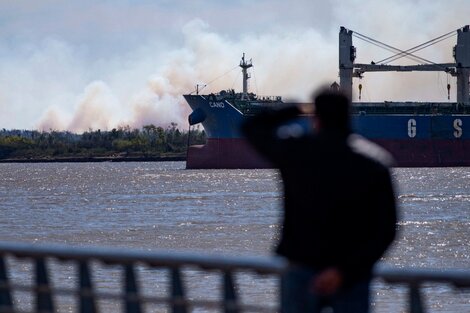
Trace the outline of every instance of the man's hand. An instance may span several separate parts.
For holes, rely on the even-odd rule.
[[[300,104],[298,107],[298,108],[302,115],[303,114],[313,114],[315,110],[314,107],[313,103],[307,103],[303,104]]]
[[[325,296],[331,295],[338,291],[338,289],[342,286],[343,280],[343,276],[337,268],[332,267],[324,270],[317,275],[312,281],[311,285],[312,291],[318,294]]]

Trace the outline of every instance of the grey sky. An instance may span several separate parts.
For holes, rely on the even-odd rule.
[[[400,47],[404,49],[467,24],[467,14],[470,10],[470,2],[462,0],[436,1],[409,0],[389,1],[367,0],[293,1],[217,0],[165,1],[119,1],[0,0],[0,128],[66,128],[80,131],[89,128],[111,128],[123,123],[138,127],[143,123],[166,124],[172,119],[184,125],[188,111],[179,94],[190,91],[194,84],[206,82],[236,65],[242,52],[247,52],[255,64],[255,78],[250,83],[255,92],[276,93],[287,97],[305,99],[318,84],[337,79],[337,35],[339,26],[344,26]],[[447,79],[444,74],[415,75],[405,79],[403,75],[379,77],[375,74],[367,77],[363,84],[370,100],[444,100],[442,85]],[[439,62],[452,61],[451,48],[456,43],[452,40],[422,55]],[[361,62],[390,55],[356,41]],[[216,83],[215,88],[232,88],[237,75]]]
[[[266,32],[295,27],[316,27],[327,30],[332,22],[332,11],[335,1],[258,1],[203,1],[199,0],[183,1],[92,1],[88,0],[76,1],[62,1],[54,0],[28,1],[0,1],[0,36],[2,40],[12,44],[24,42],[38,43],[46,37],[61,39],[77,45],[85,44],[93,48],[97,46],[101,49],[105,46],[120,50],[129,49],[143,41],[156,40],[176,41],[181,40],[181,28],[189,21],[196,18],[202,19],[219,32],[231,36],[239,36],[248,32]]]

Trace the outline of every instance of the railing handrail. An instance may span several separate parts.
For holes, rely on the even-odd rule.
[[[179,251],[158,250],[146,251],[134,249],[128,249],[108,247],[89,247],[20,243],[0,242],[0,255],[11,255],[24,258],[41,258],[50,257],[59,259],[79,261],[84,260],[92,260],[101,261],[108,264],[144,263],[153,266],[169,267],[194,266],[200,267],[208,270],[212,269],[227,270],[241,269],[242,270],[252,270],[256,272],[265,273],[279,274],[286,268],[287,263],[283,258],[274,256],[236,256],[224,254],[216,254]]]
[[[130,263],[144,263],[149,265],[166,267],[195,266],[207,269],[218,269],[222,270],[245,269],[266,273],[280,274],[287,268],[288,263],[284,258],[276,256],[242,256],[236,255],[203,253],[173,250],[163,250],[159,249],[148,251],[136,249],[92,246],[88,247],[77,246],[33,244],[18,242],[0,242],[0,255],[11,255],[28,258],[51,257],[59,259],[79,260],[95,260],[110,264],[115,263],[123,264]],[[470,286],[470,269],[402,268],[396,268],[388,266],[377,266],[374,271],[374,277],[382,278],[388,282],[395,282],[412,283],[417,280],[432,282],[447,282],[452,281],[459,286]]]
[[[411,285],[425,282],[444,283],[450,283],[458,288],[470,288],[470,270],[466,269],[446,269],[424,268],[396,268],[380,266],[374,270],[374,276],[382,279],[389,283],[402,283]]]

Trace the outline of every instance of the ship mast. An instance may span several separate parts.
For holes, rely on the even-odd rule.
[[[243,80],[243,91],[241,99],[244,100],[249,100],[248,91],[248,80],[251,76],[248,74],[247,69],[253,66],[251,60],[248,62],[245,61],[245,54],[244,52],[239,66],[242,68]]]

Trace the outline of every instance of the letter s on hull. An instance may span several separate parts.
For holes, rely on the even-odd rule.
[[[410,138],[414,138],[416,136],[417,130],[417,124],[415,119],[411,119],[409,120],[408,121],[408,135]]]
[[[454,136],[455,138],[459,138],[461,137],[463,133],[463,128],[462,130],[463,123],[461,119],[455,119],[453,123],[453,126],[455,130],[454,132]]]

